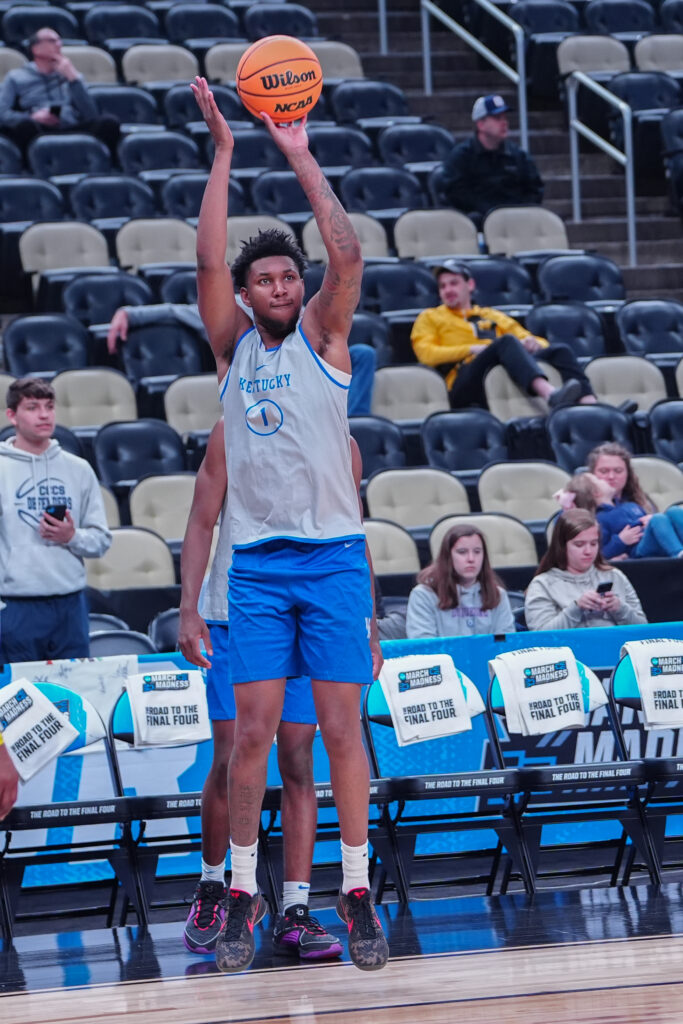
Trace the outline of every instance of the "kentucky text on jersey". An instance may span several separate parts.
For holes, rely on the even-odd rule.
[[[290,387],[291,374],[285,373],[273,377],[248,380],[244,377],[239,377],[239,384],[240,390],[250,394],[255,394]]]

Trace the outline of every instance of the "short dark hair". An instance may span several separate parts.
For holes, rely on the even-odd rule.
[[[242,247],[240,252],[231,267],[234,284],[237,289],[245,287],[249,269],[253,262],[264,257],[275,256],[283,256],[291,258],[295,264],[300,275],[302,277],[307,265],[303,252],[290,234],[278,229],[270,229],[260,232],[246,241],[242,241]]]
[[[39,28],[30,34],[27,41],[27,46],[30,52],[39,41],[40,34],[47,29],[54,31],[56,35],[61,35],[56,29],[52,29],[51,26],[44,25]]]
[[[55,400],[55,390],[49,381],[38,378],[25,377],[13,381],[8,389],[6,399],[6,407],[12,411],[16,411],[22,399],[26,398]]]

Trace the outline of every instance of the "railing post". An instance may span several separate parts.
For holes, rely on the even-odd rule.
[[[421,21],[423,72],[424,91],[426,95],[432,96],[431,40],[430,33],[429,11],[422,3],[420,9]]]
[[[522,149],[529,151],[528,117],[527,106],[525,53],[525,37],[521,26],[517,26],[514,33],[515,37],[518,81],[517,86],[520,139]]]
[[[378,0],[379,39],[380,55],[388,55],[388,42],[387,19],[386,0]]]
[[[624,124],[625,180],[627,219],[627,230],[629,261],[631,266],[637,266],[636,243],[636,219],[634,173],[633,137],[632,126],[632,112],[630,107],[622,108],[622,115]]]
[[[572,218],[576,223],[581,223],[581,202],[578,135],[575,125],[577,118],[577,92],[578,84],[571,76],[567,81],[567,87],[569,110],[570,166],[572,198]]]

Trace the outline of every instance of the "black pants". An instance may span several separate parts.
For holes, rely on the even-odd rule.
[[[89,654],[89,639],[88,606],[85,590],[64,595],[24,598],[4,597],[5,606],[0,613],[0,663],[58,659],[63,658],[87,658]]]
[[[492,342],[469,363],[461,365],[450,392],[451,406],[455,408],[477,405],[487,407],[483,381],[487,372],[495,366],[502,365],[516,384],[523,390],[531,394],[531,383],[535,378],[545,376],[535,357],[530,355],[519,340],[512,335],[506,334]],[[558,370],[563,380],[576,379],[581,383],[581,395],[593,394],[590,383],[569,347],[561,344],[552,345],[540,352],[538,357]]]
[[[41,125],[29,117],[24,118],[19,122],[10,126],[1,127],[0,131],[18,145],[24,154],[31,141],[39,135],[56,135],[76,133],[85,133],[94,135],[107,145],[112,155],[112,159],[116,161],[117,153],[117,147],[120,135],[120,124],[118,119],[112,115],[107,114],[93,119],[81,122],[76,125],[66,127],[59,125],[53,127]]]

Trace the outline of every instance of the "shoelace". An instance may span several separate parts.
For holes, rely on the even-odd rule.
[[[215,891],[205,886],[203,898],[197,898],[197,912],[194,919],[196,927],[203,929],[211,925],[214,921],[217,915],[217,908],[223,896],[223,886],[217,885]]]
[[[325,930],[316,918],[310,915],[293,916],[291,918],[287,918],[288,922],[290,920],[296,925],[302,926],[309,932],[315,934],[325,934]]]
[[[240,938],[244,922],[251,898],[247,893],[241,893],[238,897],[230,893],[225,901],[227,921],[223,934],[223,939],[227,942],[239,940]]]
[[[361,939],[370,939],[374,938],[377,932],[377,926],[369,894],[367,893],[360,897],[352,897],[351,908],[354,923]]]

